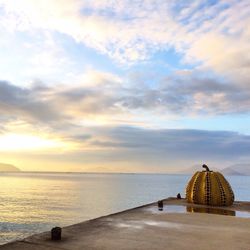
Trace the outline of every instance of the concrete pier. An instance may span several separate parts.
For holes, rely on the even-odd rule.
[[[250,250],[250,202],[235,202],[233,206],[224,208],[213,208],[204,206],[187,204],[184,199],[169,198],[163,201],[164,205],[163,210],[159,211],[157,202],[118,213],[102,217],[66,227],[62,229],[62,239],[59,241],[52,241],[50,232],[34,235],[23,240],[10,243],[0,246],[0,250],[40,250],[61,249],[70,250],[79,249],[90,250],[101,249],[103,250],[110,249],[114,250],[119,249],[141,249],[145,250],[160,249],[171,249],[175,250],[186,249],[206,250],[207,249],[241,249]]]

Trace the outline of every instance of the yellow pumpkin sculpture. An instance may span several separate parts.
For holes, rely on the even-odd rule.
[[[205,171],[199,171],[195,173],[189,182],[186,188],[186,198],[189,203],[217,206],[229,206],[233,204],[234,200],[234,194],[230,185],[221,173],[217,172],[210,171],[208,167],[204,164],[202,167],[206,169]]]

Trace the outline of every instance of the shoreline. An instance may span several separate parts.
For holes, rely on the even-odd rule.
[[[250,202],[244,202],[236,201],[231,207],[211,207],[200,205],[188,204],[185,199],[178,199],[170,197],[164,200],[164,206],[163,211],[159,211],[156,203],[151,203],[123,211],[89,220],[76,224],[62,228],[62,240],[53,242],[50,238],[50,232],[46,232],[30,236],[24,239],[8,243],[0,246],[0,250],[19,249],[35,249],[39,250],[60,249],[161,249],[165,249],[167,245],[170,247],[166,249],[191,249],[195,243],[196,249],[249,249],[250,243],[249,233],[250,229]],[[243,218],[236,213],[246,213],[247,217]]]

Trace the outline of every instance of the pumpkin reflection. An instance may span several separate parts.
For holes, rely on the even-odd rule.
[[[206,213],[222,215],[234,216],[236,215],[235,211],[223,209],[212,208],[206,207],[186,207],[187,212],[194,213]]]

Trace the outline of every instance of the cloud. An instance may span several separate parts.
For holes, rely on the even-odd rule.
[[[41,92],[36,91],[37,98],[28,101],[33,103],[27,108],[23,99],[23,108],[19,107],[19,113],[24,112],[28,115],[42,119],[47,117],[48,121],[66,116],[73,118],[78,115],[83,122],[97,119],[107,122],[113,114],[119,115],[116,119],[127,120],[128,114],[133,119],[140,110],[151,115],[219,115],[243,113],[249,113],[249,87],[250,47],[249,43],[250,37],[250,5],[245,1],[219,1],[212,3],[208,1],[195,1],[191,4],[184,1],[124,1],[115,3],[111,1],[80,1],[76,0],[55,2],[44,0],[33,1],[27,0],[17,1],[0,1],[2,14],[0,24],[5,31],[16,31],[28,33],[30,37],[39,35],[39,42],[28,44],[32,47],[33,55],[25,56],[30,59],[31,67],[21,73],[37,78],[48,74],[53,79],[55,73],[65,81],[80,82],[79,87],[70,87],[51,91],[49,99],[40,100]],[[126,65],[147,60],[155,53],[173,48],[184,64],[196,65],[190,73],[180,76],[180,72],[161,79],[160,86],[148,87],[135,77],[132,83],[113,74],[91,70],[75,77],[77,69],[71,65],[72,59],[67,58],[65,49],[61,43],[54,41],[53,34],[59,32],[73,38],[75,42],[83,44],[121,63]],[[57,112],[62,104],[66,105],[64,112]]]
[[[232,132],[222,131],[189,130],[181,129],[162,129],[158,130],[152,129],[145,129],[133,127],[117,127],[113,128],[98,128],[99,132],[107,139],[104,141],[92,141],[93,145],[99,148],[93,154],[97,157],[91,160],[98,159],[100,161],[114,162],[112,161],[124,162],[128,161],[131,165],[131,171],[133,171],[133,164],[145,166],[144,171],[165,171],[169,169],[175,169],[193,164],[206,162],[219,166],[220,163],[227,164],[231,162],[237,162],[242,160],[248,158],[248,152],[250,148],[250,141],[248,136]]]
[[[189,129],[149,129],[127,126],[109,127],[111,126],[103,126],[101,127],[91,127],[91,137],[83,137],[79,135],[78,140],[79,144],[77,149],[73,151],[67,151],[63,153],[53,152],[49,154],[29,154],[29,157],[38,161],[41,157],[50,162],[56,162],[62,165],[70,162],[72,166],[77,165],[79,171],[84,171],[86,167],[93,170],[98,167],[102,170],[108,169],[113,171],[144,172],[160,172],[177,171],[194,164],[201,164],[206,163],[213,168],[221,168],[239,162],[249,162],[250,136],[228,131],[187,130]],[[87,128],[82,128],[85,132]]]
[[[37,82],[27,87],[21,87],[5,81],[0,81],[0,111],[2,116],[7,120],[21,120],[33,123],[35,122],[52,125],[58,129],[62,123],[66,126],[70,128],[75,126],[86,125],[90,122],[98,124],[106,123],[113,124],[117,121],[130,122],[136,122],[139,112],[141,118],[152,117],[163,117],[168,115],[177,117],[190,117],[194,115],[203,116],[209,115],[213,116],[233,114],[248,114],[250,105],[250,91],[246,88],[239,86],[233,82],[227,82],[208,76],[201,71],[191,71],[187,72],[179,71],[172,75],[161,78],[156,86],[150,87],[145,84],[144,88],[137,87],[137,78],[133,77],[133,83],[127,85],[129,78],[122,79],[112,74],[103,72],[93,71],[88,71],[85,76],[82,76],[82,83],[72,84],[72,86],[60,84],[55,85],[50,83],[46,85],[41,82]]]
[[[243,39],[238,37],[228,37],[224,35],[214,33],[212,34],[206,34],[202,35],[193,43],[191,48],[187,51],[186,56],[186,60],[190,62],[197,61],[203,62],[201,68],[206,69],[213,69],[213,71],[218,73],[227,78],[236,81],[240,85],[247,86],[250,78],[248,73],[250,66],[249,48],[249,44],[247,41],[250,37],[249,37],[243,41]]]
[[[214,71],[231,80],[237,81],[237,84],[247,86],[249,81],[249,74],[247,73],[249,70],[249,55],[250,23],[250,19],[249,15],[250,11],[250,4],[246,1],[233,1],[217,1],[216,3],[209,6],[201,1],[195,8],[187,12],[187,14],[183,16],[184,20],[189,20],[187,26],[193,35],[192,41],[184,53],[185,61],[193,63],[195,61],[200,62],[200,67],[204,69],[211,69]]]
[[[60,3],[52,2],[47,0],[34,2],[29,0],[23,0],[17,4],[15,1],[1,2],[4,10],[4,17],[1,22],[10,29],[15,29],[23,31],[38,30],[54,31],[68,35],[77,41],[97,50],[101,53],[105,54],[121,62],[133,62],[148,58],[148,54],[151,50],[155,51],[162,47],[170,45],[177,35],[176,30],[182,31],[182,28],[169,17],[168,13],[163,11],[162,8],[167,11],[168,6],[159,1],[155,3],[150,1],[144,4],[128,1],[114,4],[110,1],[104,1],[104,4],[79,1],[60,1]],[[147,29],[141,29],[141,27],[147,27]]]
[[[130,156],[138,158],[138,160],[148,156],[149,153],[154,159],[154,155],[161,158],[164,161],[181,159],[181,157],[194,160],[196,159],[213,159],[222,160],[226,158],[234,160],[242,156],[247,156],[250,148],[250,136],[228,131],[213,131],[199,130],[177,129],[144,129],[136,127],[122,126],[124,127],[102,128],[98,128],[99,132],[108,140],[102,141],[92,141],[93,144],[107,149],[112,148],[116,151],[122,150],[127,151],[127,156],[124,156],[125,158]]]
[[[195,115],[211,115],[215,116],[220,115],[249,113],[249,98],[250,94],[249,89],[239,86],[235,83],[217,79],[216,77],[208,76],[205,72],[193,70],[195,71],[183,72],[179,71],[169,76],[163,78],[158,82],[158,87],[138,89],[136,88],[127,89],[126,94],[119,100],[120,106],[126,107],[130,110],[137,109],[151,110],[156,112],[160,115],[162,113],[170,113],[178,115],[190,116]]]
[[[32,154],[31,158],[37,160],[43,157],[52,161],[72,162],[72,164],[91,166],[109,166],[115,170],[115,165],[126,166],[125,171],[135,171],[134,166],[138,166],[137,171],[164,171],[204,161],[213,164],[238,162],[247,160],[250,147],[250,136],[228,131],[216,131],[177,129],[158,129],[146,128],[144,123],[139,127],[126,125],[122,126],[113,122],[124,112],[122,123],[126,124],[130,119],[128,112],[134,115],[132,119],[136,120],[136,116],[150,113],[151,117],[163,115],[168,112],[173,112],[177,116],[190,115],[194,112],[198,112],[201,116],[206,112],[217,114],[231,112],[241,109],[241,112],[248,112],[249,93],[234,95],[240,89],[233,85],[226,84],[207,78],[196,78],[189,72],[178,72],[175,77],[162,79],[156,90],[148,88],[139,92],[133,86],[129,89],[124,87],[122,83],[111,82],[106,79],[107,74],[97,79],[105,79],[104,85],[83,86],[57,86],[51,87],[40,82],[25,88],[20,87],[4,81],[0,81],[0,97],[1,129],[2,133],[18,132],[21,128],[26,131],[49,135],[60,139],[65,145],[70,144],[70,149],[68,149],[47,153],[40,153]],[[100,125],[100,119],[106,118],[110,123]],[[99,126],[86,123],[96,119]],[[221,95],[225,99],[225,103],[217,102]],[[109,84],[116,86],[115,92]],[[119,167],[116,171],[122,171]],[[60,160],[57,159],[60,153]],[[96,75],[100,76],[100,72]]]
[[[91,1],[80,1],[76,0],[66,1],[64,0],[59,3],[46,0],[37,0],[35,3],[30,0],[23,0],[18,2],[10,0],[0,2],[5,13],[1,21],[11,29],[25,30],[39,29],[59,32],[65,34],[86,45],[121,62],[134,62],[147,59],[153,53],[162,49],[174,48],[188,57],[202,62],[206,65],[215,66],[226,61],[235,58],[235,54],[241,53],[242,50],[247,53],[249,36],[249,4],[245,1],[220,1],[212,3],[209,1],[195,1],[191,4],[184,1],[169,1],[165,2],[159,1],[132,1],[128,0],[120,2],[106,1],[95,3]],[[213,36],[221,37],[222,46],[227,45],[222,52],[220,49],[220,57],[216,63],[213,58],[220,46],[218,42],[207,51],[209,44],[213,44],[214,40]],[[235,51],[235,47],[242,48]],[[200,50],[204,53],[199,55]],[[233,43],[233,51],[231,49]]]
[[[36,36],[40,37],[27,45],[32,47],[33,54],[24,56],[30,59],[30,70],[24,70],[24,74],[37,78],[48,74],[53,79],[53,74],[63,75],[63,79],[72,79],[72,75],[79,74],[79,69],[73,65],[74,59],[67,56],[67,46],[55,38],[55,34],[62,34],[72,38],[77,44],[81,44],[94,49],[99,53],[107,56],[122,65],[132,65],[139,62],[148,61],[157,53],[173,49],[183,65],[188,65],[198,70],[216,75],[217,82],[223,80],[243,88],[249,88],[250,47],[249,43],[250,37],[250,6],[248,2],[243,0],[239,1],[232,0],[226,1],[202,1],[196,0],[191,3],[186,1],[133,1],[127,0],[115,2],[108,0],[98,2],[73,0],[69,1],[63,0],[59,2],[46,0],[39,0],[35,1],[27,0],[17,1],[11,0],[7,1],[0,1],[0,9],[1,13],[0,24],[4,34],[17,31],[23,34],[29,34],[29,39]],[[226,113],[232,97],[217,92],[214,96],[209,96],[211,100],[206,106],[210,106],[213,111],[213,102],[221,102],[218,113]],[[141,100],[132,96],[120,101],[125,106],[142,106]],[[157,98],[162,98],[152,91],[142,96],[152,102],[158,102]],[[197,93],[195,102],[199,103],[207,97],[201,93]],[[176,104],[173,110],[178,110],[190,100],[182,99],[180,105]],[[175,93],[163,97],[168,105],[167,99],[176,101]],[[171,64],[171,58],[165,57],[165,62]],[[97,79],[90,79],[91,82],[97,82]],[[89,100],[90,106],[95,105]],[[202,109],[203,104],[199,104]]]
[[[167,78],[162,81],[162,85],[159,92],[162,93],[162,100],[166,100],[169,108],[173,111],[178,111],[184,114],[190,114],[207,115],[205,114],[214,115],[249,113],[249,101],[248,97],[250,93],[248,89],[242,88],[231,82],[226,82],[212,77],[199,75],[194,70],[193,74],[180,76],[171,81],[171,79]]]
[[[93,71],[92,73],[87,72],[81,84],[76,84],[73,86],[69,86],[62,84],[53,84],[53,86],[46,85],[39,81],[33,82],[30,86],[24,87],[18,86],[6,81],[0,81],[0,111],[2,115],[10,118],[11,119],[21,119],[46,123],[60,122],[70,120],[75,117],[79,119],[81,115],[98,115],[98,113],[112,113],[115,108],[116,90],[122,88],[119,84],[119,78],[111,74]]]
[[[0,81],[0,110],[1,114],[10,119],[18,119],[22,117],[28,120],[46,121],[48,122],[56,120],[60,120],[60,115],[57,110],[54,110],[53,108],[41,94],[41,93],[36,92],[31,89],[18,87],[11,84],[5,81]]]

